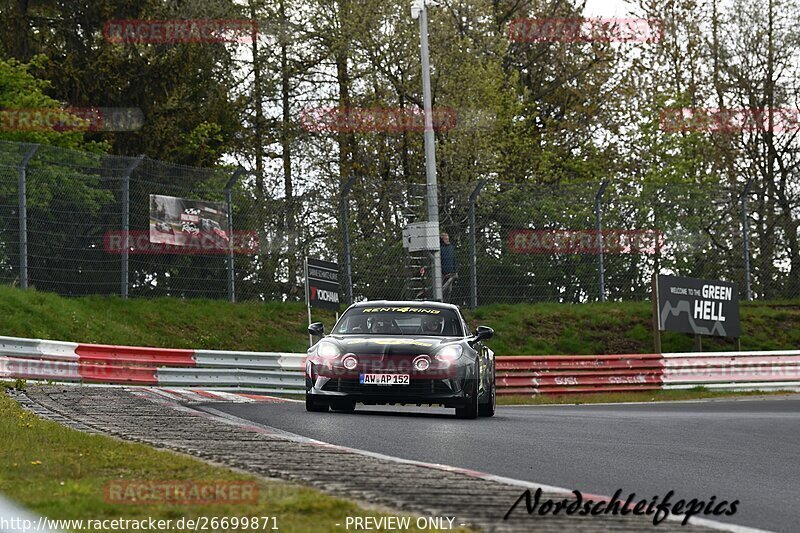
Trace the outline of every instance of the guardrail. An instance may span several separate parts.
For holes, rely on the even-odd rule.
[[[743,390],[796,389],[800,388],[800,350],[762,352],[753,351],[710,353],[674,353],[664,354],[664,362],[663,389],[678,389],[702,386],[709,388],[718,388]]]
[[[0,378],[16,378],[72,382],[172,386],[199,386],[259,388],[267,392],[302,392],[304,388],[303,370],[305,354],[273,352],[249,352],[169,349],[74,343],[7,337],[0,337]]]
[[[800,351],[753,351],[741,352],[679,353],[624,355],[497,357],[497,376],[498,394],[510,395],[563,394],[693,388],[700,386],[716,389],[757,390],[800,390]]]
[[[295,353],[168,349],[88,344],[7,337],[0,337],[0,378],[16,378],[73,382],[171,386],[198,386],[258,388],[267,392],[301,393],[304,389],[305,354]],[[561,356],[497,356],[496,366],[498,394],[507,395],[565,394],[690,388],[699,386],[722,389],[753,390],[800,390],[800,350],[794,351],[771,351]]]
[[[652,390],[662,388],[663,365],[661,356],[656,354],[638,355],[564,356],[542,356],[498,357],[496,361],[496,381],[499,394],[509,395],[516,394],[530,395],[547,393],[560,394],[603,392],[619,392],[637,390]]]

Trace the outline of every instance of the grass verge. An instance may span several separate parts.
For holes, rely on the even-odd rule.
[[[496,336],[489,343],[498,355],[581,355],[647,353],[653,352],[652,307],[650,302],[605,302],[607,303],[562,304],[543,303],[539,304],[495,305],[481,307],[468,314],[472,323],[483,323],[495,327]],[[766,350],[795,349],[800,343],[800,301],[769,302],[742,302],[740,308],[742,333],[741,346],[743,350]],[[671,332],[662,332],[662,352],[695,352],[693,335]],[[736,351],[734,340],[718,337],[703,337],[703,351]]]
[[[122,300],[116,297],[98,297],[65,298],[52,294],[0,286],[0,335],[96,343],[181,348],[304,352],[308,345],[306,307],[300,302],[247,302],[234,304],[216,300],[185,300],[170,298]],[[651,353],[652,349],[651,306],[649,302],[609,302],[581,304],[538,304],[492,305],[464,311],[471,325],[486,324],[495,328],[496,336],[488,342],[498,355]],[[742,348],[746,350],[795,349],[800,343],[800,300],[781,302],[743,302],[741,306]],[[664,352],[694,351],[694,338],[690,335],[665,332],[662,343]],[[707,338],[703,342],[705,351],[735,350],[732,340]],[[329,330],[333,323],[334,313],[314,310],[313,320],[323,322]]]
[[[279,530],[293,532],[321,531],[342,532],[346,516],[387,516],[315,490],[292,484],[270,481],[205,463],[187,456],[138,444],[72,430],[55,422],[43,420],[23,409],[4,392],[8,384],[0,383],[0,481],[0,493],[32,511],[52,519],[171,519],[207,517],[275,517]],[[250,503],[239,502],[190,505],[163,503],[145,505],[113,502],[106,499],[104,489],[110,481],[147,481],[183,480],[197,482],[256,482],[259,489],[257,501]],[[174,526],[166,531],[182,531]]]
[[[552,394],[535,396],[516,395],[506,396],[498,396],[498,405],[535,405],[568,404],[614,403],[633,402],[654,402],[692,400],[715,398],[729,398],[788,394],[788,391],[722,391],[710,390],[703,387],[698,387],[690,389],[643,391],[639,392],[629,392],[556,395]]]

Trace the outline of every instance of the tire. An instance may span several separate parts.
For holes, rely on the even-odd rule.
[[[466,406],[460,408],[456,408],[456,417],[463,419],[475,419],[478,417],[479,409],[479,385],[480,381],[479,366],[476,366],[476,376],[472,387],[473,391]]]
[[[308,395],[306,395],[306,410],[309,412],[328,412],[329,408],[329,404],[326,402],[318,402]]]
[[[493,378],[489,395],[489,400],[484,404],[479,404],[479,416],[484,417],[490,417],[494,416],[495,412],[496,404],[496,386]]]
[[[332,411],[351,413],[355,411],[355,402],[346,400],[341,401],[336,401],[332,402],[330,407]]]

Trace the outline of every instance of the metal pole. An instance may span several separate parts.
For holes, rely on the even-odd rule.
[[[428,221],[432,223],[438,236],[439,230],[438,197],[435,152],[435,142],[432,117],[432,100],[431,91],[426,0],[418,0],[414,7],[419,8],[419,18],[423,87],[424,118],[425,122],[424,140],[427,184],[427,207]],[[440,248],[435,248],[432,252],[434,272],[433,287],[434,300],[442,301],[442,277]]]
[[[660,324],[660,316],[658,286],[657,282],[658,276],[657,272],[654,272],[652,277],[651,288],[653,333],[654,339],[654,351],[656,354],[660,354],[662,349],[661,343]]]
[[[311,308],[310,303],[307,307],[308,315],[308,323],[310,326],[312,320],[311,313]],[[309,332],[309,347],[313,346],[313,339],[311,334]]]
[[[356,179],[355,175],[351,175],[343,187],[340,196],[340,207],[342,230],[344,267],[346,296],[348,305],[353,304],[353,288],[351,264],[351,256],[349,232],[349,226],[347,198]]]
[[[229,242],[227,257],[226,261],[228,298],[230,302],[235,302],[235,293],[234,278],[235,278],[233,257],[234,251],[233,221],[232,218],[232,189],[238,180],[240,175],[244,172],[244,168],[240,166],[236,169],[224,188],[225,193],[227,214],[227,227]]]
[[[305,292],[306,300],[308,316],[308,325],[310,325],[312,317],[311,314],[310,296],[309,292],[308,273],[308,257],[304,257],[304,270]],[[313,339],[311,333],[309,333],[309,347],[313,346]]]
[[[234,254],[233,244],[234,240],[233,235],[232,210],[232,196],[230,188],[226,188],[225,191],[227,215],[227,227],[229,243],[226,262],[228,299],[232,304],[235,300],[233,252]]]
[[[601,185],[595,197],[595,212],[599,265],[598,264],[599,271],[599,294],[601,303],[605,301],[605,283],[604,260],[604,246],[602,232],[602,220],[601,199],[609,183],[609,180],[604,180]]]
[[[749,246],[749,218],[748,205],[747,201],[751,186],[754,178],[750,178],[747,182],[741,196],[742,208],[743,253],[744,261],[745,300],[749,301],[752,297],[751,288]]]
[[[130,223],[129,219],[130,195],[130,177],[134,170],[141,162],[145,156],[141,154],[128,166],[123,175],[122,192],[122,220],[123,242],[121,272],[121,298],[128,298],[129,268],[129,250],[130,246],[129,239],[129,229]]]
[[[469,225],[471,252],[471,262],[470,266],[471,274],[471,306],[473,309],[477,307],[477,266],[476,239],[476,230],[475,211],[477,198],[485,184],[485,180],[479,180],[478,184],[471,194],[469,200]]]
[[[24,290],[28,288],[28,253],[27,246],[28,242],[27,227],[27,206],[26,177],[27,165],[40,146],[37,144],[32,146],[24,156],[19,170],[18,195],[19,239],[20,252],[19,263],[19,268],[20,288]]]

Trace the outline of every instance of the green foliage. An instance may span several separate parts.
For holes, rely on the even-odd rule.
[[[0,110],[9,114],[18,109],[30,116],[36,111],[46,109],[61,109],[62,103],[46,95],[46,91],[52,87],[48,80],[35,77],[31,71],[42,67],[46,62],[46,58],[40,55],[32,58],[29,63],[22,63],[12,58],[7,60],[0,58]],[[7,118],[0,121],[0,140],[34,143],[99,152],[107,149],[106,144],[86,141],[84,131],[59,131],[38,127],[18,128]],[[76,117],[76,121],[79,125],[82,120]]]
[[[204,18],[241,19],[240,8],[230,1],[179,4],[148,0],[139,3],[122,0],[65,3],[49,1],[16,3],[0,13],[0,21],[7,29],[0,38],[0,56],[27,62],[36,57],[32,70],[39,78],[48,81],[38,88],[51,98],[74,107],[115,107],[140,109],[145,117],[142,130],[131,132],[98,132],[89,136],[93,141],[107,141],[111,153],[123,155],[146,154],[157,159],[202,166],[214,164],[230,149],[233,136],[240,127],[240,104],[233,94],[233,48],[217,43],[184,43],[172,44],[114,43],[104,37],[103,28],[110,19],[149,19],[154,20]]]

